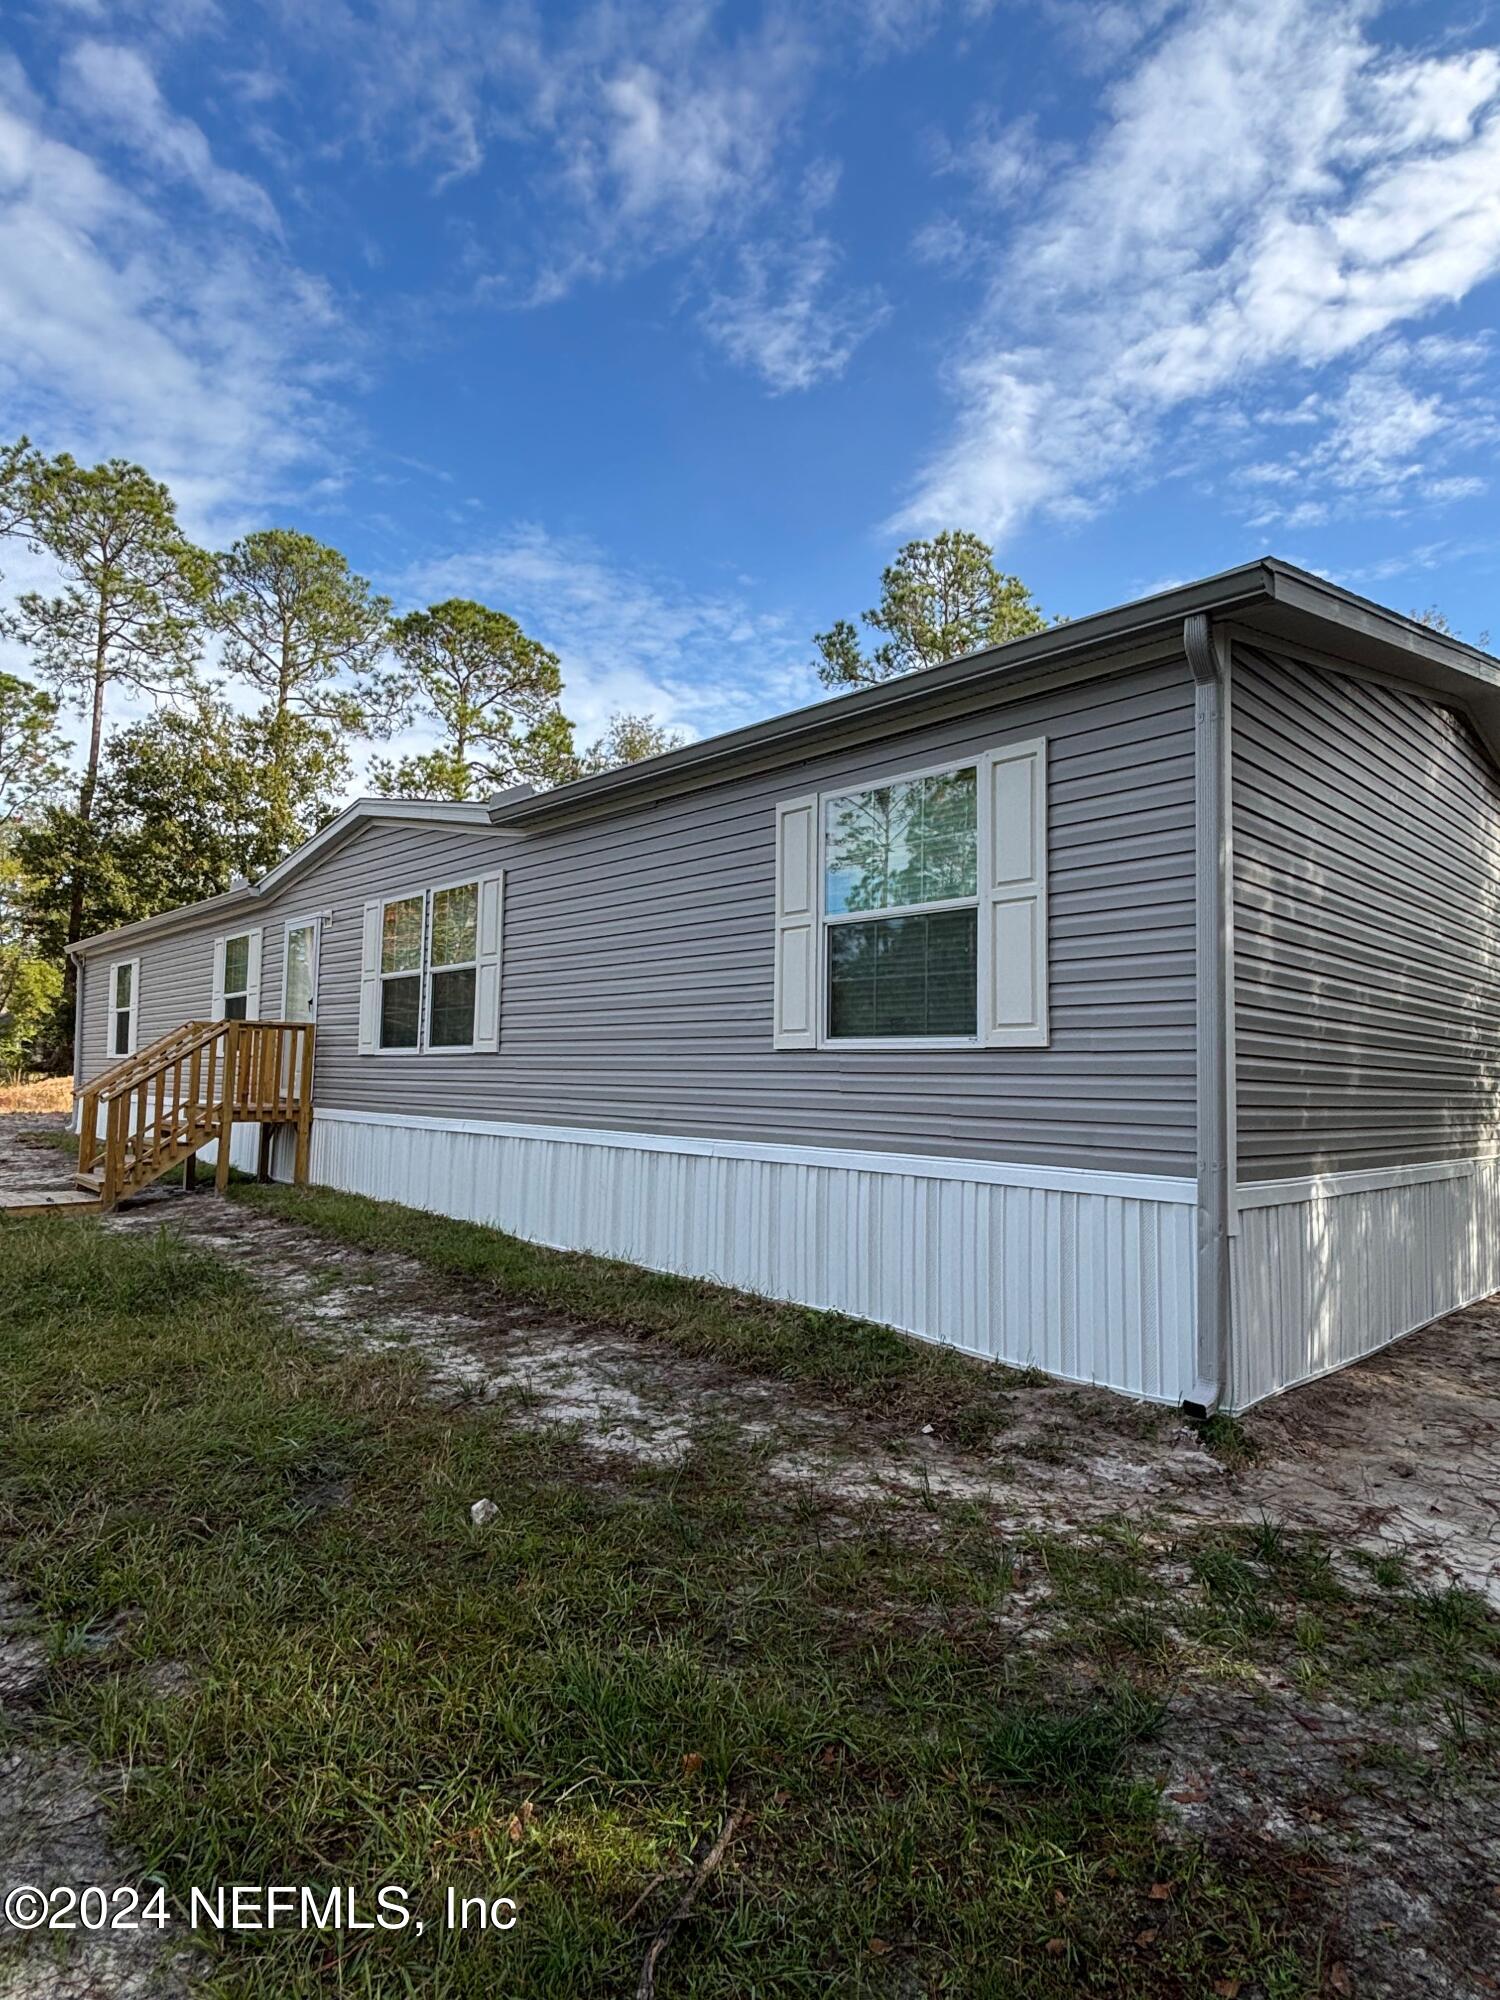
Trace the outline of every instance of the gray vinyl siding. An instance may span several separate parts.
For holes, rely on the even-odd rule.
[[[1494,1151],[1500,1130],[1500,778],[1467,719],[1418,694],[1240,646],[1235,658],[1233,747],[1236,938],[1236,1027],[1239,1178],[1250,1181],[1469,1157]]]
[[[1175,660],[980,709],[781,768],[528,834],[370,822],[263,909],[262,1014],[280,1008],[284,922],[323,911],[316,1096],[319,1106],[1174,1174],[1194,1170],[1193,694],[1185,663]],[[935,764],[1044,731],[1049,738],[1051,1044],[1043,1051],[929,1050],[778,1052],[771,1050],[775,801]],[[357,1006],[362,909],[366,900],[501,867],[506,871],[500,1054],[358,1055]],[[233,926],[221,916],[191,932],[141,944],[141,1042],[210,1005],[212,938]],[[103,1062],[103,1019],[90,1004],[85,1056],[91,1073]]]

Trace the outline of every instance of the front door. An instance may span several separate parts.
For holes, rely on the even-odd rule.
[[[290,1022],[315,1022],[317,1011],[318,946],[319,925],[316,918],[293,923],[287,926],[284,962],[284,988],[282,1018]]]

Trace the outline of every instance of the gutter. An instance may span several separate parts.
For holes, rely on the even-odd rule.
[[[1231,1313],[1230,1250],[1234,1102],[1232,1044],[1231,692],[1229,643],[1203,611],[1185,618],[1182,639],[1194,682],[1196,949],[1196,1380],[1182,1407],[1188,1416],[1204,1421],[1219,1408],[1229,1377]]]
[[[572,812],[591,810],[662,787],[670,791],[750,755],[806,744],[810,756],[822,736],[871,714],[891,715],[899,727],[901,712],[938,694],[975,685],[998,686],[1033,673],[1064,670],[1086,656],[1117,651],[1123,642],[1143,642],[1179,632],[1185,616],[1204,609],[1221,615],[1274,600],[1278,586],[1273,564],[1263,559],[1205,580],[1062,624],[855,692],[827,699],[633,764],[512,802],[494,802],[490,820],[500,826],[522,828]]]

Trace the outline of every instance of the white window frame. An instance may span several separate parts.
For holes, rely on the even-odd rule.
[[[425,983],[429,908],[426,889],[410,889],[379,898],[380,919],[377,940],[377,977],[378,983],[375,1022],[375,1053],[389,1058],[408,1058],[424,1054]],[[383,967],[384,915],[391,906],[420,899],[422,906],[422,939],[419,966],[415,969],[387,973]],[[412,1046],[385,1045],[381,1039],[384,986],[388,980],[413,978],[418,978],[418,1039]]]
[[[374,1048],[368,1052],[389,1057],[434,1057],[461,1056],[488,1052],[471,1038],[469,1043],[431,1046],[430,1031],[432,971],[475,970],[476,979],[474,1027],[478,1023],[479,959],[434,969],[432,962],[432,917],[434,896],[456,889],[473,887],[477,905],[483,893],[484,872],[477,875],[469,875],[380,898],[380,934],[383,938],[384,913],[390,906],[420,899],[422,903],[422,943],[420,968],[415,976],[411,971],[387,973],[380,969],[378,976],[382,995],[386,980],[419,976],[419,1031],[417,1044],[406,1047],[384,1045],[380,1040],[381,1009],[377,995]],[[476,932],[476,955],[479,940]]]
[[[288,1008],[290,958],[290,938],[295,931],[308,930],[312,931],[311,984],[312,1011],[309,1020],[316,1025],[318,1013],[318,991],[320,967],[322,916],[318,914],[298,917],[287,921],[284,927],[282,962],[282,1005],[280,1017],[283,1021],[289,1019]]]
[[[139,1017],[141,958],[135,957],[110,963],[108,973],[107,1046],[110,1064],[126,1060],[135,1055],[139,1047],[138,1021]],[[117,997],[117,975],[127,968],[131,974],[130,1000],[126,1009],[120,1008]],[[118,1014],[128,1012],[128,1047],[122,1051],[115,1047]]]
[[[227,933],[223,936],[225,981],[222,997],[224,1005],[224,1018],[249,1019],[249,1001],[253,986],[251,975],[252,940],[253,926],[244,931]],[[241,939],[246,943],[246,980],[243,988],[229,989],[227,982],[227,954],[229,945]],[[228,1001],[234,997],[242,997],[245,1002],[245,1014],[232,1018],[228,1013]]]
[[[901,770],[817,793],[815,815],[815,880],[817,943],[817,1047],[821,1050],[971,1050],[984,1045],[979,1029],[984,1013],[984,977],[988,961],[986,899],[983,892],[983,862],[989,836],[985,758],[981,752],[931,766]],[[827,909],[826,842],[827,807],[835,801],[894,785],[950,775],[965,769],[974,769],[976,789],[976,891],[973,896],[876,910],[830,914]],[[871,923],[891,918],[973,908],[976,912],[976,1033],[968,1035],[849,1037],[830,1034],[830,933],[833,928],[853,922]]]
[[[427,891],[424,918],[424,986],[421,1015],[421,1044],[423,1053],[434,1056],[462,1055],[480,1052],[473,1033],[478,1021],[479,945],[479,928],[481,920],[482,874],[430,886]],[[471,886],[475,895],[475,955],[472,960],[436,967],[432,959],[433,910],[436,895]],[[433,973],[472,970],[475,976],[475,986],[470,1041],[466,1044],[446,1044],[436,1047],[430,1043]]]

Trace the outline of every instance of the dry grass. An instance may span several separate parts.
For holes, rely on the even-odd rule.
[[[70,1076],[31,1079],[17,1083],[0,1083],[0,1114],[34,1114],[71,1113],[73,1106],[73,1084]]]

